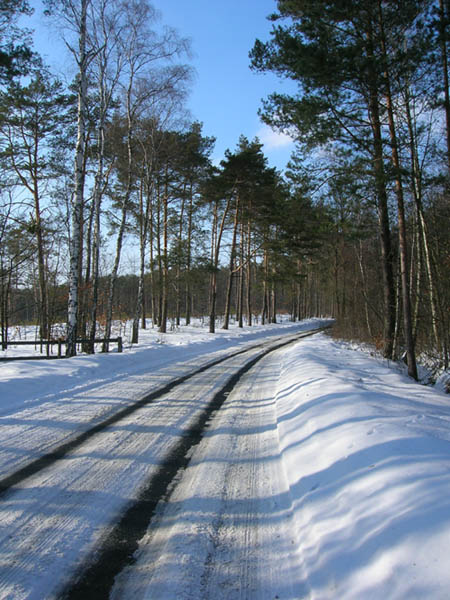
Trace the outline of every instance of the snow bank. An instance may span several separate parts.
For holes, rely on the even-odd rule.
[[[305,340],[286,352],[277,394],[278,429],[284,466],[289,483],[306,584],[314,600],[335,598],[356,599],[446,599],[450,597],[450,412],[448,396],[416,384],[384,362],[351,350],[322,334]]]

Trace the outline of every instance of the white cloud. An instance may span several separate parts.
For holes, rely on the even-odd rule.
[[[275,131],[268,126],[264,124],[258,131],[256,135],[262,143],[263,143],[267,150],[272,150],[286,147],[294,143],[293,139],[289,136],[283,133]]]

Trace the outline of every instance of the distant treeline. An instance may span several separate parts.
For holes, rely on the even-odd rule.
[[[160,26],[149,2],[124,3],[113,0],[45,0],[46,8],[71,50],[75,79],[67,86],[57,79],[16,26],[17,16],[29,10],[27,2],[8,2],[0,6],[0,301],[1,342],[7,339],[9,325],[34,321],[43,340],[53,336],[55,324],[65,322],[69,356],[76,353],[76,339],[110,338],[114,319],[132,318],[134,344],[148,317],[164,333],[172,321],[189,323],[194,316],[207,317],[210,333],[236,319],[238,323],[271,322],[279,310],[295,318],[334,315],[338,335],[372,341],[389,358],[406,357],[410,376],[417,377],[416,356],[431,362],[436,370],[448,368],[450,349],[450,166],[449,5],[444,0],[349,2],[278,0],[271,40],[255,42],[250,63],[256,71],[272,71],[297,83],[298,95],[271,94],[263,103],[261,115],[267,124],[290,135],[297,143],[285,175],[269,167],[260,140],[241,137],[218,166],[211,160],[215,139],[204,135],[201,123],[186,120],[186,98],[191,82],[187,42],[174,31]]]

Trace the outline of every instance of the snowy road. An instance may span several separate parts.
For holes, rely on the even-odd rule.
[[[47,457],[49,464],[42,460],[42,455],[55,439],[45,435],[54,426],[64,444],[70,427],[44,417],[41,444],[36,443],[37,422],[27,423],[34,441],[35,473],[30,474],[22,465],[27,447],[26,443],[22,445],[22,456],[16,452],[13,461],[3,461],[3,482],[15,483],[9,490],[4,484],[1,505],[0,597],[13,599],[58,597],[87,598],[86,588],[94,599],[106,598],[114,576],[128,562],[149,522],[153,508],[152,503],[165,488],[160,489],[161,465],[164,470],[171,461],[171,455],[186,451],[186,440],[199,429],[208,415],[207,410],[218,393],[243,366],[263,354],[261,347],[254,347],[191,377],[165,394],[92,435],[82,434],[82,443],[61,454],[53,450]],[[272,452],[274,425],[272,410],[261,397],[261,371],[259,367],[255,375],[248,376],[253,397],[262,408],[253,414],[242,405],[239,412],[225,408],[224,415],[235,415],[227,426],[231,435],[235,422],[252,423],[263,431],[272,428],[271,436],[248,434],[242,446],[240,442],[222,465],[225,473],[217,472],[217,480],[212,481],[211,502],[226,501],[226,497],[215,499],[213,491],[225,490],[239,475],[244,454],[251,472],[246,475],[248,492],[263,478],[267,485],[273,485],[273,464],[269,462],[268,472],[257,474],[258,469],[249,458],[265,451],[260,444]],[[207,569],[202,577],[203,587],[220,575],[213,570],[214,553],[206,557]],[[18,433],[12,424],[9,439],[3,440],[3,457],[11,451]],[[222,527],[217,524],[217,515],[227,519],[226,508],[222,511],[213,510],[216,546],[222,534]],[[273,388],[275,375],[265,375],[266,393]],[[248,506],[247,521],[256,518],[257,506]],[[69,583],[80,576],[82,585],[77,587]],[[272,341],[265,348],[280,345],[280,340]],[[99,557],[97,563],[92,557],[95,551]],[[246,545],[243,539],[235,541],[240,545]],[[15,480],[9,473],[19,473]],[[141,522],[136,526],[136,512]],[[125,514],[128,521],[120,523]],[[124,550],[116,554],[120,545]],[[111,544],[115,548],[111,557]]]
[[[380,600],[448,600],[450,585],[450,408],[448,395],[410,380],[399,366],[320,333],[276,349],[276,345],[321,324],[308,322],[249,334],[250,339],[206,338],[196,343],[195,331],[176,333],[163,346],[151,342],[126,354],[77,358],[30,366],[15,361],[0,375],[0,600],[103,600],[179,600]]]
[[[292,573],[301,574],[301,561],[297,551],[299,546],[293,527],[289,487],[280,453],[277,425],[276,392],[280,370],[279,353],[275,352],[260,361],[240,380],[194,453],[186,470],[165,504],[161,506],[156,527],[151,529],[142,542],[136,563],[119,578],[112,595],[115,600],[138,598],[161,599],[188,598],[193,599],[228,598],[303,598],[301,583],[290,579]]]

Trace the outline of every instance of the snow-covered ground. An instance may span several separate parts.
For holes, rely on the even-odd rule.
[[[139,582],[139,592],[130,596],[161,600],[214,598],[357,599],[449,599],[450,582],[450,396],[412,382],[398,367],[319,334],[267,356],[257,369],[251,370],[212,424],[166,510],[176,510],[175,529],[162,528],[157,578],[146,567],[146,539],[140,551],[143,563],[137,563],[138,579],[130,574],[131,588]],[[163,337],[151,330],[143,333],[142,343],[119,354],[80,356],[66,360],[0,363],[0,471],[3,476],[94,421],[136,399],[153,386],[161,384],[235,348],[260,340],[311,328],[321,323],[314,321],[231,330],[212,336],[201,327],[177,330]],[[14,556],[20,522],[32,533],[45,518],[54,538],[63,506],[57,504],[56,491],[63,488],[68,507],[78,507],[88,484],[70,483],[67,467],[57,483],[44,478],[31,486],[24,481],[20,505],[14,505],[14,495],[4,500],[0,524],[0,598],[48,598],[45,581],[61,571],[62,542],[70,545],[74,530],[56,543],[59,555],[53,556],[41,533],[27,538],[43,545],[42,553],[26,550],[37,562],[17,571],[19,556]],[[92,463],[89,526],[93,533],[107,522],[113,494],[96,489],[95,462],[103,460],[111,470],[122,464],[128,473],[158,461],[156,437],[163,439],[168,423],[158,411],[158,422],[116,428],[117,441],[122,428],[149,438],[150,449],[132,464],[122,443],[100,453],[95,447],[70,461],[80,470],[88,460]],[[182,404],[183,411],[204,401],[200,390],[198,397]],[[235,578],[236,572],[247,578],[244,589]],[[180,411],[182,400],[167,408]],[[125,597],[120,581],[116,598]],[[213,562],[221,563],[220,571],[212,571]],[[114,451],[124,452],[114,463]],[[187,413],[177,413],[181,424]],[[39,510],[35,494],[41,496]]]
[[[189,372],[218,357],[268,339],[299,331],[304,331],[318,327],[331,321],[311,319],[298,323],[280,319],[280,324],[239,328],[234,325],[227,331],[220,329],[212,336],[208,331],[208,327],[198,322],[193,326],[177,328],[166,334],[160,334],[156,328],[141,330],[138,346],[129,344],[130,328],[115,332],[124,335],[124,352],[118,354],[116,345],[112,343],[113,351],[108,354],[81,355],[66,359],[0,362],[0,426],[8,425],[8,436],[12,435],[12,426],[16,432],[13,445],[22,437],[27,447],[27,452],[16,452],[16,460],[27,460],[39,441],[39,446],[44,448],[43,439],[48,439],[48,446],[73,434],[74,429],[84,430],[92,421],[100,420],[138,399],[155,386],[160,386],[177,377]],[[5,351],[0,351],[0,358],[16,358],[24,356],[38,357],[39,349],[32,346],[11,346]],[[20,339],[33,339],[34,331],[21,332]],[[0,453],[0,478],[4,471],[5,463]],[[52,427],[52,422],[64,423],[58,428]],[[12,468],[10,455],[7,462],[7,469]]]
[[[278,421],[281,449],[292,496],[306,579],[313,598],[391,599],[445,599],[450,597],[450,397],[416,384],[388,364],[349,349],[321,335],[306,340],[286,352],[277,399]]]

